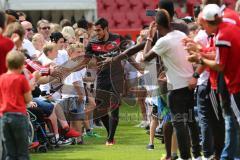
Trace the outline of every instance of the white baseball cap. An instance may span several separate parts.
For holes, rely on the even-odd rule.
[[[219,6],[215,4],[210,4],[206,5],[203,9],[202,14],[202,18],[207,21],[214,21],[215,19],[216,14],[217,16],[220,17],[222,16],[221,10]]]

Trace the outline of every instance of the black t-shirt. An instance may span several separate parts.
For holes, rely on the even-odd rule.
[[[106,65],[98,70],[97,80],[98,86],[99,86],[104,83],[105,84],[101,86],[109,85],[114,86],[114,87],[118,92],[122,92],[123,80],[123,68],[121,64],[121,61],[117,61],[107,65]],[[86,48],[86,56],[91,57],[96,57],[98,61],[99,62],[104,60],[100,57],[99,56],[107,53],[117,47],[116,46],[116,45],[119,46],[122,40],[120,36],[116,34],[109,33],[109,39],[106,41],[99,40],[94,38],[95,39],[90,40]]]

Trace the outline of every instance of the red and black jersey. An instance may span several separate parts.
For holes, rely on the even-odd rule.
[[[109,39],[106,41],[99,40],[95,38],[91,40],[88,44],[86,48],[86,55],[90,57],[99,57],[101,55],[105,54],[109,52],[117,46],[119,46],[121,41],[121,39],[119,35],[115,34],[109,33]]]
[[[103,67],[99,69],[97,79],[98,86],[100,86],[99,84],[105,84],[101,86],[103,86],[109,85],[113,87],[109,87],[112,88],[114,87],[117,92],[122,92],[123,84],[123,68],[121,64],[121,61],[117,61]],[[109,39],[106,41],[104,41],[96,39],[92,39],[88,44],[86,48],[86,56],[91,57],[96,57],[98,60],[98,62],[104,60],[99,56],[108,53],[117,47],[119,47],[120,44],[122,40],[120,36],[116,34],[109,33]]]

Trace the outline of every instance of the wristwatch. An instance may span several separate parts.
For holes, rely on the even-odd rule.
[[[202,58],[200,58],[198,64],[203,65],[204,65],[204,62]]]
[[[193,72],[195,73],[191,76],[197,79],[200,77],[199,73],[195,72]]]

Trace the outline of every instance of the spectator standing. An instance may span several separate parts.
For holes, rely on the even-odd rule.
[[[29,159],[28,150],[28,122],[26,106],[32,99],[31,92],[31,88],[28,81],[22,73],[25,59],[24,55],[20,52],[16,51],[11,51],[7,56],[7,62],[8,72],[4,74],[0,77],[0,112],[1,116],[3,116],[2,120],[3,136],[4,145],[6,149],[6,159],[22,159],[27,160]],[[11,90],[14,88],[14,92]]]

